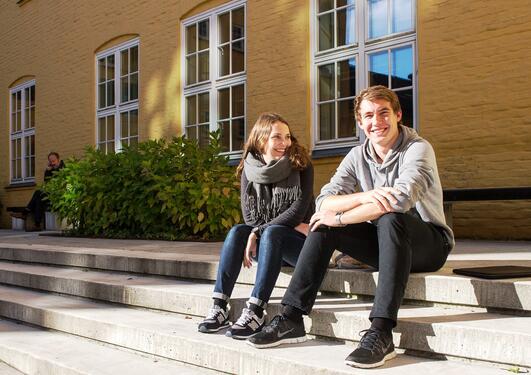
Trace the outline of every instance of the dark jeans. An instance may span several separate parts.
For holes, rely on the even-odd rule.
[[[31,199],[26,208],[33,214],[35,223],[38,227],[40,225],[44,217],[45,212],[49,209],[49,201],[45,199],[47,194],[40,190],[36,190],[33,194]]]
[[[272,292],[281,269],[283,261],[290,265],[295,266],[306,237],[302,234],[290,227],[279,225],[271,225],[265,229],[257,243],[257,258],[258,264],[255,284],[250,301],[265,308]],[[253,227],[244,224],[240,224],[233,227],[229,232],[224,242],[221,253],[219,267],[213,297],[228,300],[232,292],[241,269],[247,240]]]
[[[370,319],[377,317],[390,319],[396,322],[398,310],[402,301],[410,272],[434,272],[444,265],[450,249],[440,230],[434,225],[423,221],[419,218],[409,214],[389,213],[370,223],[360,223],[335,228],[321,227],[317,232],[311,232],[306,240],[289,286],[281,304],[292,306],[308,314],[312,308],[319,288],[325,275],[334,248],[379,270],[378,283]]]

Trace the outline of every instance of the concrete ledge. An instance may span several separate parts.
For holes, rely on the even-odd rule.
[[[19,324],[10,321],[0,320],[0,360],[21,371],[13,370],[12,374],[46,374],[79,375],[83,374],[106,375],[126,374],[137,375],[155,374],[168,375],[178,374],[189,375],[214,374],[210,370],[199,368],[193,368],[176,362],[128,352],[78,337]],[[11,374],[0,367],[0,374]]]
[[[0,286],[0,295],[3,303],[0,304],[0,314],[44,327],[51,328],[168,358],[229,373],[248,374],[254,373],[267,374],[319,374],[323,375],[342,374],[352,374],[354,370],[343,364],[343,360],[354,347],[340,343],[311,340],[304,344],[264,350],[251,348],[243,342],[227,338],[219,334],[204,335],[197,332],[196,321],[176,314],[165,314],[144,310],[137,310],[83,300]],[[391,374],[395,375],[417,373],[474,374],[472,373],[491,374],[499,373],[499,369],[470,365],[457,362],[436,361],[417,358],[399,354],[399,358],[381,368],[369,371],[373,374]]]
[[[198,259],[190,260],[172,254],[164,253],[147,254],[139,251],[122,251],[115,249],[67,249],[49,250],[30,245],[0,246],[0,259],[47,264],[82,267],[105,270],[109,270],[215,281],[217,270],[217,262]],[[485,280],[451,274],[451,268],[464,263],[453,262],[451,267],[446,267],[435,273],[411,275],[405,294],[406,299],[429,302],[523,311],[531,312],[531,279]],[[365,270],[343,270],[331,269],[327,274],[321,287],[322,291],[337,293],[361,295],[374,295],[378,273]],[[238,282],[246,284],[254,284],[255,274],[254,270],[242,270]],[[283,288],[288,286],[292,269],[285,267],[277,282],[277,286]],[[485,261],[475,263],[478,265],[493,264]],[[527,264],[525,261],[518,264]]]

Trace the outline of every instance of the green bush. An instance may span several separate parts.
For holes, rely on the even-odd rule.
[[[198,239],[221,239],[232,226],[240,222],[241,216],[239,196],[239,182],[234,175],[234,169],[227,164],[227,158],[220,155],[219,135],[212,133],[210,146],[199,148],[196,142],[182,137],[175,137],[170,141],[162,140],[150,140],[133,147],[127,147],[120,153],[106,155],[92,148],[87,148],[83,158],[67,160],[65,167],[43,186],[48,195],[52,210],[72,225],[71,233],[75,235],[121,238]]]

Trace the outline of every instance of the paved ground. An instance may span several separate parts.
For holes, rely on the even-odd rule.
[[[101,249],[119,251],[130,251],[136,253],[148,253],[157,258],[160,257],[204,261],[218,261],[221,246],[221,242],[194,242],[135,240],[119,240],[103,239],[71,238],[43,235],[52,232],[31,233],[7,230],[0,230],[0,245],[30,245],[51,250],[66,247],[82,250],[91,249]],[[494,241],[472,240],[457,240],[456,246],[449,257],[446,267],[467,266],[493,264],[508,264],[531,265],[531,241]]]

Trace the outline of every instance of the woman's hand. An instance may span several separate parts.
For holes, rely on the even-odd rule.
[[[246,269],[252,267],[252,257],[256,257],[256,247],[257,237],[255,233],[250,233],[245,250],[244,254],[243,265]]]
[[[319,211],[314,214],[310,220],[309,227],[312,232],[318,229],[320,225],[325,225],[331,227],[339,226],[335,218],[336,212],[329,210],[322,210],[324,211]]]
[[[306,236],[308,235],[310,226],[306,223],[301,223],[294,228],[294,229],[299,232]]]

